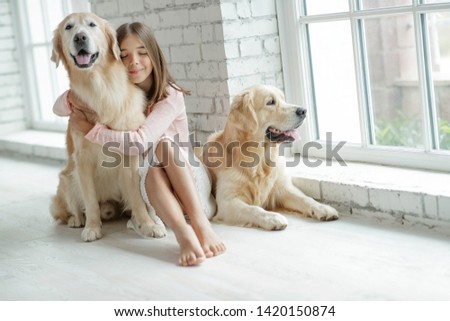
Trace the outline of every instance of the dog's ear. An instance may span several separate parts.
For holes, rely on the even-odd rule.
[[[53,39],[53,45],[52,54],[50,59],[56,64],[56,67],[58,67],[62,54],[62,41],[61,36],[59,30],[59,26],[56,30],[55,28]]]
[[[238,129],[242,131],[251,133],[255,133],[258,127],[258,121],[254,106],[253,97],[253,93],[248,90],[241,93],[234,98],[231,108],[230,116],[233,117],[232,122]]]
[[[105,29],[105,33],[108,43],[109,48],[110,48],[113,55],[116,60],[121,60],[120,55],[120,50],[119,46],[117,42],[116,33],[109,23],[105,20],[104,23]]]

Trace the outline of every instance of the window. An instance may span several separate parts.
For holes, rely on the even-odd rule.
[[[18,22],[18,37],[20,44],[19,50],[23,67],[22,71],[27,94],[25,95],[27,111],[31,116],[31,127],[37,129],[65,129],[67,120],[56,116],[52,112],[53,103],[59,95],[69,88],[67,73],[61,64],[57,69],[55,64],[50,61],[52,46],[53,31],[64,17],[71,12],[80,11],[90,11],[88,0],[19,0],[12,2],[15,16]]]
[[[342,141],[346,142],[338,154],[345,159],[349,160],[450,171],[450,37],[450,1],[430,0],[298,0],[276,2],[279,20],[286,94],[288,100],[306,106],[308,110],[308,121],[300,128],[302,141],[294,145],[294,151],[318,157],[326,157],[327,146],[335,148]],[[321,147],[309,148],[308,142],[318,142]]]

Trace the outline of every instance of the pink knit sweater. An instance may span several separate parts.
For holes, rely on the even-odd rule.
[[[138,155],[138,148],[124,148],[124,146],[144,146],[145,153],[151,146],[156,146],[162,137],[168,137],[172,139],[178,134],[176,141],[183,143],[184,150],[189,148],[185,144],[189,142],[189,136],[188,125],[183,93],[169,86],[167,88],[169,94],[167,98],[156,103],[151,110],[142,126],[137,131],[118,131],[109,129],[106,125],[98,123],[88,132],[85,138],[94,143],[102,145],[109,142],[120,143],[119,150],[123,153],[130,155]],[[59,116],[68,116],[72,113],[67,98],[68,90],[56,100],[52,111]]]

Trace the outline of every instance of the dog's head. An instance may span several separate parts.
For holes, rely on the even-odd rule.
[[[296,130],[302,123],[306,116],[306,109],[286,103],[283,93],[278,89],[272,86],[260,85],[256,85],[245,90],[236,96],[233,100],[231,108],[229,120],[237,130],[244,132],[253,139],[259,141],[264,140],[279,143],[293,141],[299,137]]]
[[[53,43],[53,49],[51,59],[58,66],[60,61],[62,61],[67,70],[75,69],[80,70],[90,70],[99,60],[108,59],[120,60],[120,51],[114,31],[107,21],[91,13],[73,13],[64,18],[54,32]]]

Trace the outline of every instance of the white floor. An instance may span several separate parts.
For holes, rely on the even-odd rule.
[[[290,216],[288,228],[280,233],[214,224],[214,228],[226,243],[228,250],[225,255],[208,260],[200,267],[186,268],[177,266],[178,250],[173,233],[161,240],[140,238],[135,232],[126,229],[126,220],[104,223],[104,239],[91,243],[81,242],[80,230],[54,224],[48,211],[49,199],[56,189],[59,166],[0,158],[0,300],[450,300],[450,237],[431,232],[416,230],[409,228],[383,226],[343,215],[339,221],[326,223]]]

